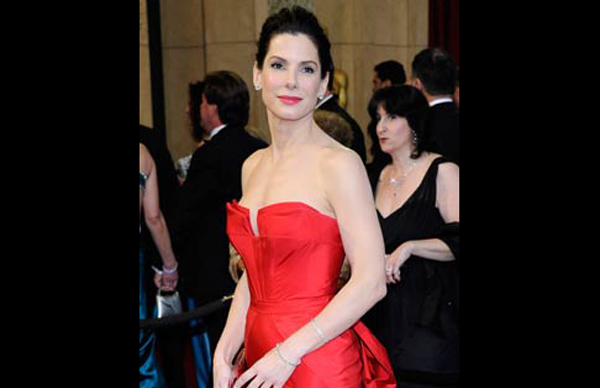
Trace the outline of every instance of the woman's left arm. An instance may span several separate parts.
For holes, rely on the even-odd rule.
[[[307,325],[288,338],[282,345],[282,350],[296,360],[324,344],[321,335],[327,339],[333,339],[356,323],[372,306],[385,296],[386,290],[384,267],[384,243],[376,212],[373,196],[365,169],[357,154],[346,150],[335,150],[324,161],[321,167],[323,184],[327,198],[336,216],[344,249],[351,267],[351,275],[347,283],[315,318],[314,322],[319,330],[312,324]]]
[[[431,239],[413,240],[407,241],[394,250],[387,258],[386,263],[386,267],[392,269],[387,274],[387,281],[391,283],[395,283],[400,281],[400,267],[405,263],[407,259],[413,255],[432,260],[443,261],[452,261],[456,259],[450,247],[440,238],[429,238]],[[446,224],[459,223],[459,167],[453,163],[444,163],[439,165],[436,182],[437,188],[436,201],[436,205],[442,217]]]

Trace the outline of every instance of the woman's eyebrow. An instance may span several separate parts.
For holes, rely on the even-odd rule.
[[[270,60],[274,59],[285,63],[288,63],[288,60],[277,55],[272,55],[267,59]],[[312,64],[316,66],[318,66],[317,62],[316,62],[313,60],[306,60],[304,61],[300,61],[300,64]]]

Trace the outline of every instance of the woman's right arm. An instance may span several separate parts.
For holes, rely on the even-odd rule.
[[[165,267],[174,267],[177,263],[172,248],[167,226],[162,213],[159,207],[158,190],[158,184],[154,167],[148,178],[146,186],[146,192],[144,196],[144,215],[147,226],[150,231],[162,259]]]
[[[250,302],[250,295],[248,285],[247,276],[245,271],[237,284],[225,327],[219,340],[214,354],[213,365],[213,378],[215,387],[229,387],[232,377],[232,363],[236,355],[243,343],[246,320],[246,316]]]
[[[155,164],[149,152],[144,146],[140,144],[140,167],[144,169],[148,175],[148,179],[146,183],[146,187],[143,199],[144,215],[145,220],[154,242],[158,250],[163,262],[163,269],[176,269],[177,263],[172,247],[168,229],[163,215],[159,206],[159,192]],[[178,277],[177,272],[168,274],[168,273],[155,278],[158,287],[168,291],[174,291]]]
[[[244,338],[247,312],[251,301],[246,271],[245,270],[237,284],[225,327],[219,340],[216,347],[213,360],[213,375],[214,387],[229,387],[232,379],[232,363],[235,357],[243,343]],[[242,185],[242,193],[246,192],[248,186],[249,178],[256,165],[258,160],[257,155],[261,155],[259,150],[246,159],[242,167],[241,177]]]

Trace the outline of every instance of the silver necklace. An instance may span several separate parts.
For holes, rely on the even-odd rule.
[[[396,198],[398,189],[405,181],[408,176],[412,171],[417,164],[417,162],[413,161],[410,166],[402,175],[399,179],[392,177],[389,178],[389,184],[393,186],[393,194],[394,198]]]

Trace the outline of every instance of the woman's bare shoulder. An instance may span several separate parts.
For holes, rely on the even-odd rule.
[[[334,147],[323,150],[322,155],[319,161],[319,175],[322,186],[328,194],[328,197],[332,196],[339,197],[343,192],[352,193],[359,192],[363,185],[368,185],[368,180],[365,168],[361,158],[357,153],[352,150],[342,146],[343,147]]]
[[[149,153],[148,149],[145,147],[143,143],[139,143],[139,148],[140,158],[144,157],[148,157],[147,156]]]
[[[453,162],[447,161],[448,162],[441,163],[438,168],[438,178],[445,179],[458,179],[459,175],[459,166]]]
[[[344,172],[344,171],[349,173],[352,171],[364,169],[364,165],[359,155],[354,151],[336,142],[336,143],[330,146],[322,148],[320,155],[321,155],[320,160],[321,168],[331,173]]]
[[[242,166],[241,179],[242,177],[242,189],[246,188],[253,173],[262,160],[268,148],[264,148],[256,151],[247,158],[244,162]]]
[[[265,154],[265,153],[268,148],[263,148],[256,151],[249,156],[244,162],[242,168],[243,173],[244,171],[248,172],[253,170],[262,159]]]
[[[140,144],[139,152],[140,162],[140,169],[144,171],[144,173],[148,174],[152,168],[153,162],[152,158],[147,148],[141,143]]]

